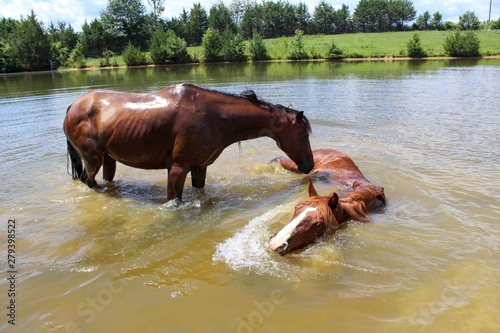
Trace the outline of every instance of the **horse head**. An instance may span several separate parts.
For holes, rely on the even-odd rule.
[[[338,229],[338,221],[341,217],[343,213],[342,207],[339,203],[339,198],[335,192],[329,196],[319,196],[316,191],[310,179],[309,182],[309,197],[302,200],[296,205],[294,214],[290,222],[282,229],[271,237],[269,241],[269,245],[271,249],[281,255],[304,247],[314,242],[327,232]]]
[[[274,119],[271,125],[271,130],[279,148],[286,153],[289,158],[295,162],[299,171],[303,173],[308,174],[314,167],[314,161],[309,139],[309,135],[311,132],[310,124],[303,111],[292,110],[291,105],[289,107],[277,106],[285,111],[283,116]]]

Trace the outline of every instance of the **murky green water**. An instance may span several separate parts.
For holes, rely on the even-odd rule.
[[[500,96],[500,60],[470,61],[234,64],[111,70],[0,76],[0,182],[1,245],[0,278],[1,331],[10,332],[334,332],[493,332],[500,329],[500,224]],[[166,171],[142,171],[119,165],[114,184],[96,192],[89,189],[66,174],[66,141],[61,126],[67,107],[86,90],[97,88],[149,92],[182,81],[234,93],[252,88],[260,98],[304,110],[313,125],[312,148],[333,147],[349,154],[370,181],[385,187],[389,203],[383,214],[372,214],[373,224],[350,223],[349,227],[302,252],[281,258],[267,249],[267,238],[290,219],[295,203],[307,193],[305,178],[265,164],[282,153],[270,138],[242,142],[242,151],[231,145],[209,170],[205,190],[185,189],[185,202],[177,207],[166,202]],[[9,297],[7,247],[9,218],[16,220],[16,296]],[[7,307],[12,298],[16,303],[16,326],[10,326]],[[318,181],[317,190],[326,195],[335,189]]]

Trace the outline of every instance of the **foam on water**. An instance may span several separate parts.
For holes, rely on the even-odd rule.
[[[273,257],[277,256],[268,248],[268,239],[270,235],[269,224],[279,213],[283,211],[284,207],[280,205],[251,220],[239,231],[233,236],[221,243],[217,245],[215,253],[212,260],[224,262],[234,270],[248,269],[255,273],[261,274],[282,275],[277,267],[281,264]]]

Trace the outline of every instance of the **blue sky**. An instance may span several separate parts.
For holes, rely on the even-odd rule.
[[[89,22],[98,17],[100,12],[106,8],[108,0],[0,0],[0,17],[9,17],[18,19],[29,14],[32,8],[40,21],[41,20],[46,26],[51,22],[55,23],[63,21],[71,24],[76,31],[80,31],[82,25],[85,21]],[[469,10],[474,11],[481,21],[486,21],[488,16],[490,0],[414,0],[413,3],[418,16],[427,10],[432,14],[437,11],[441,12],[444,21],[458,22],[459,16]],[[199,2],[209,13],[210,7],[219,0],[170,1],[165,0],[166,11],[162,14],[166,18],[178,17],[184,7],[188,12],[194,2]],[[348,5],[352,14],[360,0],[326,0],[338,9],[343,4]],[[491,20],[500,19],[500,0],[492,0]],[[303,0],[308,6],[311,14],[320,0]],[[142,0],[146,7],[150,10],[147,0]],[[299,3],[301,0],[287,0],[291,3]],[[230,4],[233,0],[223,0],[226,5]]]

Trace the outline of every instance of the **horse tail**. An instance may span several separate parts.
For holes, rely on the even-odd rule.
[[[67,153],[68,165],[70,160],[71,162],[71,167],[72,171],[71,175],[73,179],[81,179],[81,177],[83,173],[83,163],[81,158],[69,140],[67,140]]]

